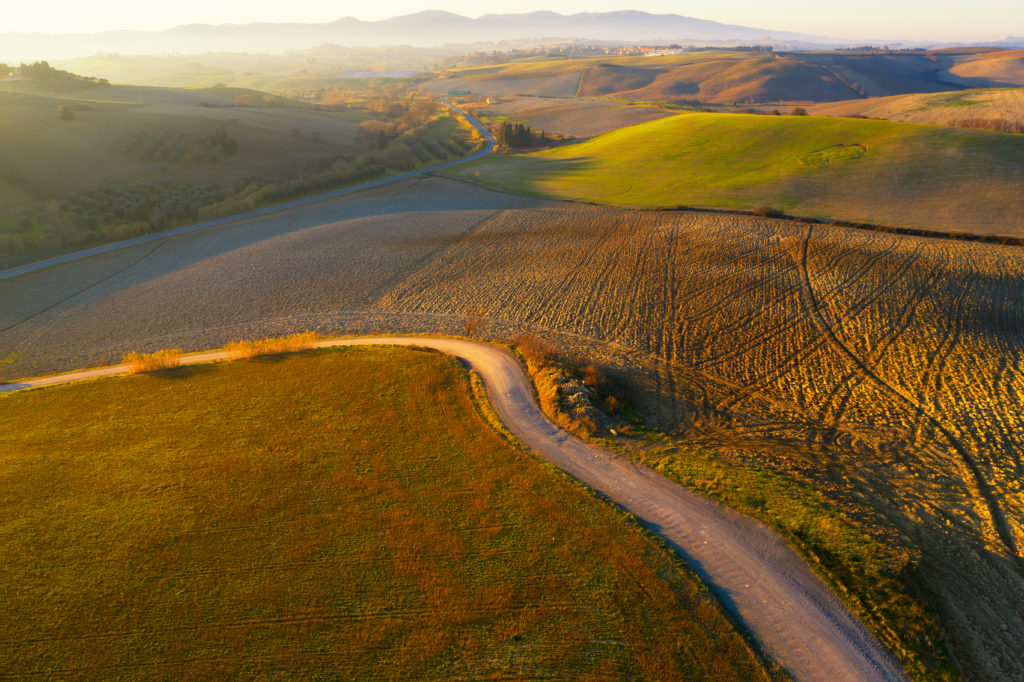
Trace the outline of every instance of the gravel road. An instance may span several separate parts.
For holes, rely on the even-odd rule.
[[[324,340],[320,346],[401,345],[428,347],[459,357],[480,374],[496,412],[512,433],[543,458],[635,516],[680,552],[730,609],[737,613],[766,651],[798,680],[902,680],[906,677],[893,657],[845,608],[794,552],[763,525],[692,493],[648,469],[573,436],[550,423],[536,405],[530,384],[518,361],[506,351],[491,345],[461,340],[420,337],[386,336]],[[81,371],[18,383],[0,384],[0,393],[125,373],[125,365]],[[225,360],[225,352],[213,351],[186,357],[185,364]]]

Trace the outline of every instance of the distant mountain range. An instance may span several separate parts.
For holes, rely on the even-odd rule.
[[[70,59],[99,53],[140,54],[192,54],[212,52],[247,52],[270,53],[309,48],[328,43],[350,46],[406,45],[424,47],[454,44],[494,43],[528,39],[549,40],[576,39],[607,41],[679,43],[683,45],[726,42],[770,44],[795,43],[829,45],[843,42],[817,36],[725,24],[671,14],[660,15],[634,11],[563,15],[546,11],[518,14],[490,14],[474,19],[442,11],[426,11],[379,21],[364,21],[350,17],[324,24],[262,23],[215,25],[189,24],[162,31],[140,31],[124,30],[86,34],[0,33],[0,60]]]

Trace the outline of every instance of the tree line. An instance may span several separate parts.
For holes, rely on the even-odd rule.
[[[546,144],[548,140],[544,132],[542,131],[538,133],[531,128],[519,122],[514,122],[504,121],[499,126],[495,136],[499,143],[510,148],[518,148],[542,145]]]

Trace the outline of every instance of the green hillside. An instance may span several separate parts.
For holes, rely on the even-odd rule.
[[[747,209],[769,206],[800,215],[947,231],[1024,236],[1024,136],[905,123],[852,119],[722,114],[685,114],[617,130],[587,141],[523,155],[493,157],[452,172],[494,187],[563,199],[645,208],[689,206]]]

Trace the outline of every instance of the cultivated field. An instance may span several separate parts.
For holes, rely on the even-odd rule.
[[[972,121],[991,122],[1005,121],[1009,123],[1024,126],[1024,89],[1014,88],[995,88],[927,94],[904,95],[812,105],[806,108],[814,116],[856,116],[922,123],[953,125],[968,123]]]
[[[0,283],[0,356],[11,355],[0,376],[10,378],[116,361],[129,349],[208,348],[231,340],[319,327],[321,332],[461,332],[467,310],[486,309],[490,333],[501,336],[529,328],[544,334],[567,352],[603,366],[628,385],[644,419],[703,446],[809,481],[870,528],[893,526],[893,541],[921,553],[904,575],[925,582],[949,634],[951,651],[965,675],[1004,679],[1024,667],[1024,613],[1017,607],[1023,590],[1024,492],[1020,486],[1024,448],[1023,257],[1015,247],[918,238],[741,216],[631,211],[554,203],[496,193],[451,181],[432,178],[83,261]]]
[[[485,122],[500,120],[509,120],[522,123],[536,130],[551,134],[569,135],[577,137],[588,137],[644,122],[666,117],[673,112],[651,106],[630,104],[593,99],[514,97],[491,104],[474,107],[474,114]]]
[[[478,414],[455,361],[429,352],[368,349],[265,358],[29,392],[0,398],[0,481],[5,492],[0,551],[6,578],[0,586],[0,658],[5,674],[72,677],[287,676],[406,677],[594,675],[604,677],[768,679],[770,674],[691,575],[617,512],[500,438]]]
[[[753,209],[766,205],[798,215],[960,233],[1024,237],[1024,136],[893,122],[811,117],[695,113],[679,115],[626,128],[583,142],[525,155],[491,157],[449,171],[455,175],[499,188],[557,198],[643,208],[690,206]]]
[[[89,90],[58,95],[18,92],[0,100],[0,114],[7,112],[0,129],[8,137],[0,149],[0,267],[8,267],[101,242],[119,241],[175,227],[214,220],[402,172],[436,165],[468,155],[483,142],[477,133],[451,115],[435,98],[410,93],[407,82],[389,85],[349,84],[318,92],[324,107],[245,89],[224,87],[186,90],[91,85]],[[49,78],[76,81],[84,79],[59,72]],[[48,84],[24,81],[40,90]]]
[[[985,87],[989,85],[1007,87],[1024,87],[1024,50],[995,50],[940,58],[948,69],[953,81],[969,87]]]

